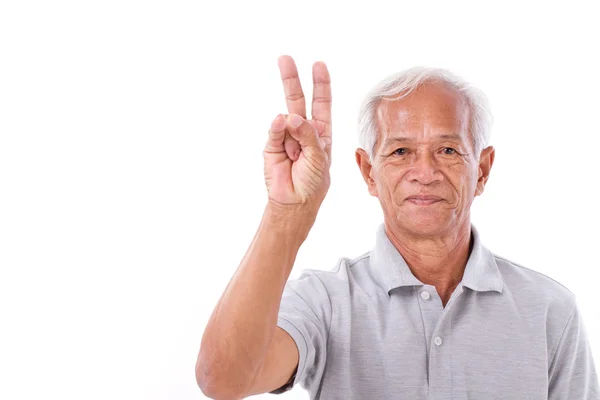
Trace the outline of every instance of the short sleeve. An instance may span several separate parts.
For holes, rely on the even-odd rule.
[[[276,394],[283,393],[289,390],[298,382],[305,389],[310,391],[319,386],[325,366],[328,335],[331,318],[331,302],[327,291],[321,280],[317,275],[321,271],[309,270],[304,270],[297,279],[290,280],[286,283],[283,293],[279,311],[277,325],[286,331],[295,341],[299,354],[299,362],[296,370],[287,384],[269,393]]]
[[[600,400],[600,393],[598,377],[595,367],[590,345],[588,341],[586,329],[579,310],[575,304],[558,343],[549,367],[549,376],[548,399],[553,400],[575,399],[588,400]]]

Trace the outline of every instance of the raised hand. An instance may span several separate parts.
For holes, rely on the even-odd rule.
[[[272,122],[264,152],[264,174],[270,202],[278,206],[304,206],[317,211],[326,195],[330,184],[329,170],[331,163],[331,98],[330,75],[324,62],[314,62],[312,71],[313,79],[312,119],[307,120],[305,99],[294,60],[288,56],[281,56],[278,61],[289,115],[278,115]]]

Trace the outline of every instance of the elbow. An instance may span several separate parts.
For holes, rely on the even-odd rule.
[[[212,368],[208,363],[202,362],[201,358],[199,358],[196,364],[195,371],[196,381],[203,395],[210,399],[219,400],[238,400],[247,397],[246,392],[240,389],[242,385],[236,384],[234,380],[230,380],[215,372],[215,368]]]
[[[199,358],[196,364],[195,371],[196,381],[200,389],[204,396],[208,398],[218,400],[225,399],[224,395],[222,390],[220,390],[214,378],[211,374],[205,363],[204,364]]]
[[[201,365],[198,360],[196,364],[195,371],[196,382],[204,396],[208,397],[209,398],[214,398],[211,396],[209,396],[211,389],[209,386],[205,376],[204,372],[201,367]]]

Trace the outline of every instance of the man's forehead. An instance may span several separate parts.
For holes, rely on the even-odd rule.
[[[463,131],[468,128],[469,107],[463,96],[451,88],[437,84],[426,84],[401,99],[382,99],[377,106],[377,120],[380,132],[384,132],[384,137],[410,137],[416,134],[423,134],[424,131],[437,132],[442,135],[453,135],[462,136]]]
[[[384,98],[380,100],[377,106],[377,114],[380,121],[385,121],[409,122],[412,120],[426,118],[462,118],[469,108],[466,100],[463,95],[450,88],[436,84],[425,84],[401,99],[388,98]]]
[[[464,141],[468,135],[469,125],[468,114],[461,112],[435,113],[422,112],[418,116],[413,113],[405,112],[389,115],[378,120],[378,130],[384,140],[388,139],[410,141],[424,139],[434,139],[455,140]]]

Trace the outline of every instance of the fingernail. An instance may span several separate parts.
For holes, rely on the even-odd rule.
[[[296,128],[302,124],[303,120],[299,115],[293,115],[291,118],[291,125]]]

